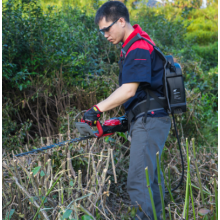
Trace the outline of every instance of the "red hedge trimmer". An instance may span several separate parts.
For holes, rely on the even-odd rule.
[[[51,149],[57,147],[66,145],[68,143],[78,142],[84,140],[86,140],[92,138],[100,138],[104,136],[108,136],[113,134],[116,132],[126,132],[128,129],[128,122],[125,116],[121,116],[123,117],[112,118],[104,122],[102,126],[98,120],[96,125],[98,130],[97,131],[93,131],[89,125],[82,119],[80,121],[82,122],[77,122],[77,117],[74,119],[76,120],[75,125],[81,136],[81,137],[61,142],[33,150],[15,155],[14,156],[18,157],[25,156],[29,154],[32,154]]]

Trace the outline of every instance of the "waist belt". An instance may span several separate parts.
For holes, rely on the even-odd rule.
[[[145,117],[144,120],[146,123],[147,113],[148,112],[160,110],[162,110],[165,108],[162,106],[166,106],[167,101],[165,97],[159,97],[157,98],[161,101],[159,102],[157,101],[153,98],[149,98],[149,95],[147,100],[144,100],[134,106],[133,109],[130,110],[127,116],[128,118],[128,124],[129,128],[130,126],[131,121],[140,115],[144,113],[145,113]]]
[[[146,108],[148,107],[148,111],[147,112],[155,111],[159,110],[163,110],[165,108],[161,107],[161,104],[154,100],[156,99],[152,98],[151,98],[149,102],[149,106],[147,106],[147,100],[143,100],[143,101],[137,104],[133,107],[134,108],[130,110],[128,114],[128,122],[129,122],[133,119],[146,112]],[[165,105],[166,103],[166,98],[164,97],[158,97]]]

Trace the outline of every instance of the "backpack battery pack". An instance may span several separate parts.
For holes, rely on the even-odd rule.
[[[186,112],[186,102],[185,91],[184,82],[183,78],[182,71],[181,67],[179,63],[174,63],[173,57],[170,55],[166,56],[167,62],[165,73],[165,81],[166,79],[165,87],[167,87],[166,89],[168,92],[167,96],[169,108],[170,113],[178,114],[184,112]]]

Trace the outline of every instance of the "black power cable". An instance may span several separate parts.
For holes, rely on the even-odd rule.
[[[173,189],[171,189],[171,192],[175,191],[180,185],[182,183],[184,176],[184,163],[182,154],[180,142],[177,129],[176,126],[174,115],[172,112],[172,116],[173,118],[174,124],[176,135],[178,142],[180,152],[182,167],[182,174],[181,179],[178,185]],[[170,192],[168,191],[164,192],[166,193]]]

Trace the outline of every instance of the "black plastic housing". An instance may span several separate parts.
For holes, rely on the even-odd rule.
[[[177,63],[174,63],[174,67],[171,63],[172,67],[170,68],[166,68],[166,77],[167,85],[168,95],[170,106],[171,113],[178,114],[184,112],[186,112],[186,103],[185,90],[184,83],[181,66]]]

